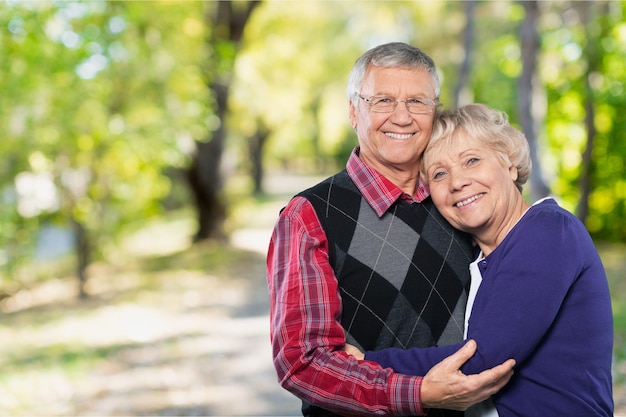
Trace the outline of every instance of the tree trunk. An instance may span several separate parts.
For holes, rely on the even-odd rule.
[[[550,194],[550,190],[543,180],[541,165],[538,155],[538,149],[535,122],[532,111],[534,84],[536,79],[537,57],[539,46],[539,36],[537,30],[537,23],[539,12],[537,0],[522,1],[526,13],[521,29],[521,41],[523,70],[518,83],[518,109],[523,130],[529,143],[531,159],[533,167],[530,179],[531,190],[531,197],[533,202]]]
[[[90,260],[90,244],[87,231],[83,224],[73,218],[71,221],[75,242],[75,251],[77,258],[77,271],[79,296],[81,299],[85,299],[89,296],[86,291],[87,275],[87,270]]]
[[[223,238],[222,224],[225,218],[225,207],[221,193],[223,182],[220,171],[220,165],[226,131],[222,122],[220,127],[215,131],[209,141],[197,143],[196,153],[192,163],[187,173],[187,177],[195,200],[198,218],[198,227],[193,240],[196,242],[210,238]],[[228,93],[228,88],[214,83],[211,88],[215,93],[217,105],[216,114],[222,121],[225,117]]]
[[[222,52],[224,45],[229,45],[236,55],[245,25],[252,11],[260,2],[221,1],[207,3],[206,23],[211,34],[207,41],[207,48],[212,53],[205,72],[208,88],[215,99],[215,114],[220,120],[219,128],[215,132],[209,133],[209,139],[198,142],[192,163],[187,173],[188,183],[193,194],[197,212],[198,226],[194,239],[194,243],[211,238],[223,238],[223,223],[225,218],[226,206],[222,195],[223,181],[220,171],[220,167],[227,130],[225,124],[229,91],[235,58]]]
[[[581,221],[585,222],[589,213],[589,199],[592,189],[592,184],[591,180],[593,171],[593,161],[592,154],[596,131],[594,120],[595,119],[594,92],[591,82],[594,73],[598,72],[598,68],[601,62],[599,48],[595,40],[598,39],[597,35],[592,35],[590,32],[589,22],[592,21],[593,7],[592,2],[581,2],[578,9],[585,31],[587,41],[587,45],[585,53],[587,60],[587,69],[585,75],[585,98],[584,102],[585,112],[585,125],[587,133],[587,138],[585,148],[582,155],[579,184],[581,193],[580,200],[577,210],[577,216]]]
[[[471,66],[471,61],[474,33],[474,12],[476,3],[475,0],[469,0],[465,3],[466,17],[466,26],[463,33],[463,37],[465,56],[460,70],[457,84],[454,91],[454,108],[458,108],[461,104],[462,99],[461,98],[462,93],[467,87]]]
[[[249,144],[249,155],[251,163],[251,175],[253,180],[254,190],[254,194],[258,195],[263,193],[263,176],[264,172],[262,155],[264,146],[269,135],[269,131],[264,126],[260,126],[255,133],[250,139]]]

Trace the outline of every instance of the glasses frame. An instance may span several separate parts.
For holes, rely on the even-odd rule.
[[[395,111],[397,107],[398,103],[403,102],[406,107],[408,112],[412,114],[431,114],[438,108],[443,105],[437,101],[439,100],[433,100],[422,98],[409,98],[405,100],[399,100],[394,97],[381,95],[376,95],[366,98],[357,92],[355,95],[365,102],[368,106],[371,111],[377,113],[391,113]],[[384,98],[393,99],[393,105],[390,109],[384,110],[374,108],[371,102],[373,99],[378,97],[379,98]],[[431,110],[430,108],[419,109],[419,111],[413,111],[409,106],[409,100],[416,100],[428,106],[432,106]]]

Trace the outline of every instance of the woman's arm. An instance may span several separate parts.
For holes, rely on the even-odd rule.
[[[483,280],[473,307],[468,329],[468,337],[475,340],[478,345],[477,353],[461,368],[465,374],[475,373],[489,368],[509,358],[515,359],[518,365],[528,358],[549,330],[570,287],[582,269],[576,237],[568,218],[559,213],[533,208],[510,233],[502,244],[487,258],[482,266]],[[365,358],[402,373],[422,375],[441,359],[457,350],[461,345],[457,345],[420,349],[404,349],[391,348],[376,352],[366,352]]]
[[[463,343],[450,345],[439,347],[402,349],[400,348],[388,348],[378,351],[369,351],[365,352],[363,359],[379,363],[384,368],[391,368],[396,372],[411,375],[425,375],[433,366],[452,354],[462,347]],[[353,354],[352,351],[347,350],[347,352],[359,358],[358,354]]]

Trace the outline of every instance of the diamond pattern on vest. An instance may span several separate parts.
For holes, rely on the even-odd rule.
[[[463,320],[469,279],[468,266],[471,260],[471,247],[467,235],[457,232],[443,219],[429,199],[421,203],[410,204],[402,200],[396,201],[380,219],[358,190],[345,171],[299,194],[311,201],[329,241],[330,261],[338,281],[342,299],[342,324],[346,332],[347,341],[365,350],[376,350],[388,347],[427,347],[461,342],[463,335]],[[459,415],[456,411],[430,410],[435,415]],[[319,415],[333,415],[318,409]]]

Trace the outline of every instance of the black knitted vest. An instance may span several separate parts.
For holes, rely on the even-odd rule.
[[[311,202],[328,239],[330,262],[337,278],[342,299],[342,322],[348,342],[364,350],[378,350],[388,347],[426,347],[456,343],[463,340],[464,315],[469,279],[468,266],[472,259],[471,242],[469,236],[452,228],[438,212],[429,198],[421,203],[409,203],[399,198],[380,219],[344,171],[299,194]],[[303,415],[329,417],[335,414],[305,403],[303,407]],[[462,416],[463,413],[446,410],[431,410],[428,416]]]

